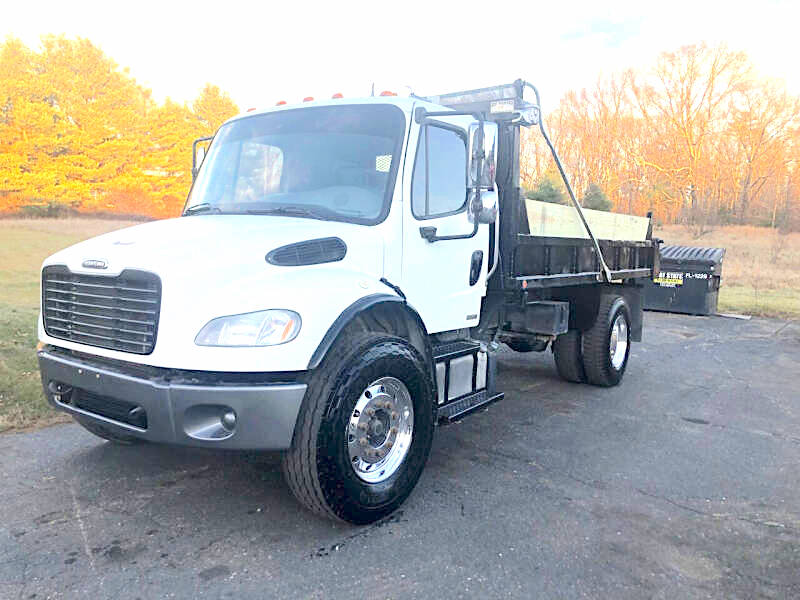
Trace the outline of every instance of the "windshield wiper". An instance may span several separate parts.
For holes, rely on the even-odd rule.
[[[288,216],[309,217],[313,218],[324,219],[329,216],[320,211],[310,209],[301,207],[289,206],[282,206],[278,207],[261,209],[250,209],[244,212],[248,214],[257,215],[267,215],[271,214]]]
[[[204,202],[190,207],[185,210],[183,214],[184,216],[204,213],[205,212],[212,212],[221,213],[221,209],[219,207],[213,206],[208,202]]]

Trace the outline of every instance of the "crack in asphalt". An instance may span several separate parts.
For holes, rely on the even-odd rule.
[[[91,570],[95,571],[95,564],[94,559],[90,550],[90,545],[87,532],[81,513],[80,505],[78,501],[73,482],[69,479],[67,483],[71,494],[74,513],[82,539],[85,553],[88,559]]]

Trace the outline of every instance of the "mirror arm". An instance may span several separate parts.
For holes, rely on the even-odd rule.
[[[192,179],[195,179],[198,171],[198,167],[196,163],[197,144],[208,141],[213,140],[213,136],[199,138],[193,141],[192,148]]]
[[[463,239],[468,239],[473,237],[478,233],[479,223],[476,217],[472,232],[467,234],[450,235],[440,236],[436,236],[437,228],[432,226],[424,226],[419,229],[421,237],[431,243],[441,241]]]

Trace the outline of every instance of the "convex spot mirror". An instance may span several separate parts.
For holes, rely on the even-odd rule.
[[[471,185],[486,190],[494,190],[497,152],[498,128],[497,123],[483,121],[481,129],[481,123],[476,121],[471,124],[469,130],[469,175]]]
[[[491,224],[495,222],[497,218],[499,201],[497,192],[493,190],[482,190],[476,195],[473,191],[470,214],[470,220],[474,222],[475,218],[479,224]]]

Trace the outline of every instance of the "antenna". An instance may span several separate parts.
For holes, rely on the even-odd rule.
[[[375,95],[375,86],[374,81],[371,85],[371,97],[374,97]]]

